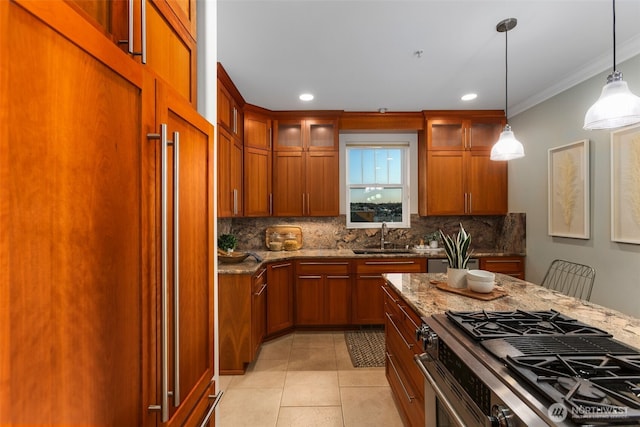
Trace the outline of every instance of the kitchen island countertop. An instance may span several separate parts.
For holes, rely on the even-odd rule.
[[[540,311],[552,309],[608,332],[620,341],[640,349],[640,320],[617,311],[593,303],[573,298],[532,283],[501,274],[496,274],[496,283],[507,292],[506,296],[489,301],[485,301],[441,290],[430,280],[446,281],[446,275],[439,273],[392,273],[384,275],[386,279],[400,294],[404,301],[423,317],[448,311],[471,311],[482,310],[495,311],[534,310]]]

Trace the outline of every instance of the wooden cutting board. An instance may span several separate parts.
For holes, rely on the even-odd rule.
[[[438,289],[481,300],[488,301],[492,300],[508,295],[508,293],[503,289],[496,287],[489,293],[483,293],[475,292],[467,288],[453,288],[449,286],[446,282],[431,280],[430,283],[435,284]]]
[[[265,241],[267,248],[270,248],[271,237],[274,232],[279,234],[283,243],[287,240],[295,240],[297,244],[295,250],[301,249],[303,245],[303,239],[302,230],[300,226],[279,225],[275,226],[267,227],[266,232]]]

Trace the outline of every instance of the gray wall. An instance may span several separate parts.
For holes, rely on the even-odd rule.
[[[524,144],[526,157],[509,162],[509,212],[526,212],[527,260],[526,269],[528,282],[540,283],[549,264],[555,257],[572,260],[593,266],[597,273],[591,301],[640,318],[640,245],[612,242],[610,234],[610,131],[587,131],[582,129],[585,112],[599,96],[609,70],[592,78],[508,120],[517,138]],[[587,240],[553,237],[547,234],[547,167],[548,149],[583,139],[590,139],[590,197],[591,237]],[[640,54],[617,66],[634,94],[640,95]]]

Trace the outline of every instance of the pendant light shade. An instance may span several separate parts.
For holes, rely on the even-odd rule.
[[[584,125],[585,130],[611,129],[626,126],[640,122],[640,98],[632,93],[629,89],[627,84],[623,79],[622,73],[616,70],[615,13],[615,0],[613,0],[613,72],[607,77],[607,82],[603,88],[599,99],[590,107],[585,116]]]
[[[514,134],[510,126],[507,122],[497,141],[492,147],[490,155],[490,160],[499,161],[511,160],[524,157],[524,149],[522,143],[516,139]],[[507,112],[508,106],[508,64],[507,57],[508,49],[507,32],[514,28],[517,23],[517,19],[513,18],[508,18],[498,23],[496,27],[497,32],[505,32],[505,116],[508,122],[508,116]]]
[[[524,149],[522,144],[516,139],[514,134],[511,130],[511,126],[507,124],[504,128],[503,133],[502,131],[497,142],[493,145],[490,156],[490,160],[510,160],[524,157]]]
[[[622,78],[622,73],[616,71],[608,76],[607,83],[603,88],[599,99],[590,107],[585,116],[584,129],[588,130],[611,129],[626,126],[640,122],[640,98],[631,93],[626,82]]]

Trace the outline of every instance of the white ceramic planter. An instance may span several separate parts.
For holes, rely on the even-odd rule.
[[[467,287],[466,280],[466,276],[469,269],[460,269],[447,267],[447,283],[449,287],[454,288],[462,289]]]

